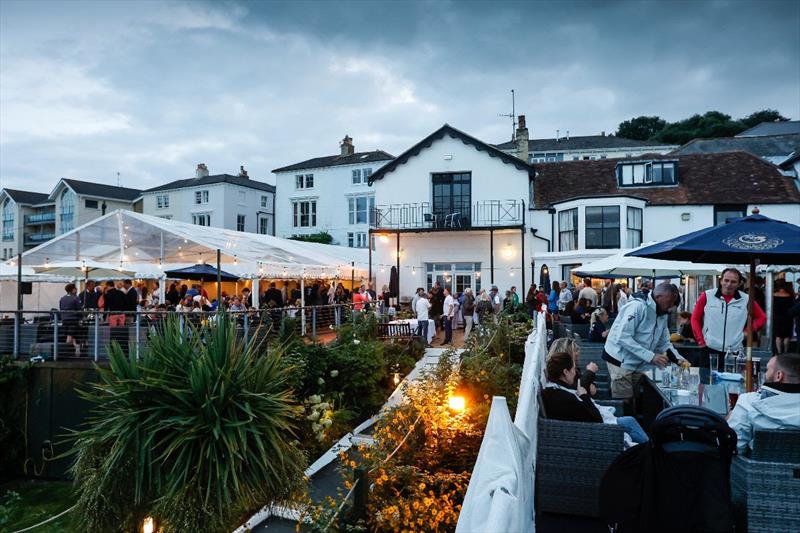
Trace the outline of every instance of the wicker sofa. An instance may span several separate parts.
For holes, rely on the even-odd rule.
[[[747,531],[751,533],[795,533],[800,531],[800,431],[777,430],[773,431],[756,431],[753,448],[750,458],[742,455],[733,458],[731,469],[731,485],[733,502],[737,512],[737,531]]]
[[[538,432],[536,478],[536,512],[548,512],[595,517],[599,516],[598,495],[600,480],[611,463],[624,449],[624,431],[620,426],[607,424],[564,421],[540,418]],[[622,402],[597,402],[617,407],[617,413],[620,414]]]

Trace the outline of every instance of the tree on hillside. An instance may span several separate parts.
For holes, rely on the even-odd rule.
[[[790,119],[781,115],[778,110],[769,109],[765,109],[753,113],[746,117],[741,119],[740,122],[745,130],[764,122],[787,121]]]
[[[667,125],[666,121],[657,116],[639,116],[623,122],[619,124],[616,135],[618,137],[636,140],[649,140],[657,133],[663,129]]]
[[[695,138],[731,137],[743,131],[741,122],[731,119],[730,115],[725,114],[718,111],[709,111],[702,115],[696,114],[689,118],[669,124],[654,136],[654,140],[674,144],[683,144]]]

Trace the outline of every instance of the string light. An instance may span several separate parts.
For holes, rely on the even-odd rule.
[[[416,275],[416,271],[415,267],[412,267],[412,275]]]

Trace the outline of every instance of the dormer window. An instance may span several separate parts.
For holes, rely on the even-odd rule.
[[[617,164],[617,176],[619,187],[663,186],[675,185],[677,182],[677,161],[637,161],[635,162],[626,162]]]

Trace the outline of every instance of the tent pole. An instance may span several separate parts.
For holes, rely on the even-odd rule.
[[[747,326],[747,338],[745,378],[746,392],[752,392],[753,388],[752,363],[752,347],[753,337],[752,322],[754,291],[753,291],[755,274],[756,260],[754,257],[750,262],[748,282]],[[766,296],[770,297],[771,295]]]
[[[354,261],[352,261],[351,264],[351,294],[355,294],[354,279]]]
[[[306,332],[306,327],[305,304],[305,299],[304,270],[301,274],[300,284],[301,298],[301,308],[300,312],[301,316],[301,336],[305,336]]]
[[[218,308],[217,306],[218,311],[222,309],[221,292],[221,250],[217,249],[216,253],[217,253],[216,257],[217,267],[217,279],[216,283],[217,287],[217,302]]]
[[[773,344],[773,309],[774,301],[772,297],[768,296],[773,294],[774,290],[774,272],[768,270],[766,273],[765,282],[765,286],[764,290],[765,294],[765,307],[764,311],[766,315],[766,323],[763,331],[766,338],[769,342],[770,350]]]
[[[17,311],[15,323],[14,341],[13,354],[16,359],[19,355],[21,327],[23,317],[22,313],[23,305],[22,280],[22,254],[20,251],[17,258]]]

